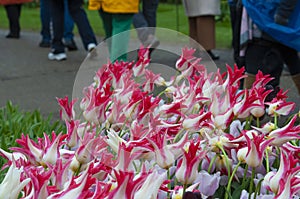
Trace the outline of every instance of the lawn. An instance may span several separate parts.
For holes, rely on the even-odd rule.
[[[182,5],[177,6],[173,4],[166,4],[160,3],[157,13],[157,26],[159,27],[166,28],[179,31],[185,34],[188,34],[188,29],[187,18],[185,15]],[[22,30],[31,31],[40,31],[41,26],[40,22],[39,13],[39,9],[38,7],[26,5],[27,6],[23,6],[21,16],[21,26]],[[217,48],[230,48],[231,34],[230,24],[228,20],[218,20],[216,24],[216,34]],[[93,28],[96,34],[102,36],[104,35],[104,31],[102,27],[102,22],[99,16],[97,11],[91,11],[86,9],[88,17]],[[4,8],[0,5],[0,29],[8,29],[8,23],[6,15]],[[77,31],[74,32],[77,33]]]

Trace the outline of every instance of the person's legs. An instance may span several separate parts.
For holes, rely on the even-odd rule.
[[[144,45],[149,46],[154,48],[158,46],[159,42],[155,37],[156,17],[156,13],[158,5],[158,0],[143,0],[142,5],[142,11],[141,11],[133,16],[133,24],[136,29],[137,27],[137,30],[138,36],[140,40]]]
[[[268,45],[263,45],[255,43],[250,43],[247,48],[245,56],[245,64],[246,72],[251,75],[256,75],[260,69],[264,75],[265,74],[269,74],[274,78],[269,84],[273,86],[273,88],[275,88],[279,86],[281,73],[283,68],[283,60],[281,56],[280,51],[274,46],[272,44]],[[247,85],[248,89],[250,85]]]
[[[281,53],[283,57],[284,61],[289,69],[290,73],[295,84],[299,95],[300,93],[300,59],[297,51],[289,47],[285,46],[282,45],[281,49]]]
[[[291,75],[295,75],[300,73],[300,59],[297,51],[289,47],[282,45],[281,44],[280,52],[282,56],[284,61],[289,69]]]
[[[10,31],[8,35],[5,37],[10,38],[19,38],[20,34],[20,25],[19,20],[21,12],[21,4],[13,4],[9,5],[5,5],[5,8],[6,12],[9,22],[9,27]]]
[[[70,15],[68,7],[68,0],[64,0],[64,36],[63,36],[65,41],[69,41],[72,40],[74,35],[73,36],[74,22],[71,16]]]
[[[93,46],[94,49],[97,43],[96,38],[93,31],[91,26],[89,22],[86,14],[83,8],[82,9],[83,1],[84,0],[68,0],[68,6],[70,14],[72,17],[77,26],[83,43],[86,50],[92,50],[88,48],[90,44]]]
[[[199,43],[197,36],[196,23],[196,17],[188,17],[189,31],[189,37],[198,43]],[[197,48],[197,46],[192,46],[193,48]],[[189,42],[192,44],[195,42]]]
[[[112,24],[112,14],[102,11],[104,10],[99,10],[99,15],[100,15],[102,20],[105,33],[105,36],[107,40],[106,41],[108,48],[109,53],[111,54],[111,45],[112,29],[113,29]]]
[[[157,9],[159,1],[160,0],[143,0],[143,14],[146,21],[147,21],[148,27],[156,27],[156,17]],[[149,30],[150,32],[150,34],[155,34],[154,30],[156,30],[153,28]]]
[[[134,14],[133,19],[133,24],[136,29],[137,29],[137,33],[140,40],[141,41],[143,42],[144,41],[147,39],[148,35],[149,34],[147,29],[148,25],[147,21],[146,21],[145,17],[142,12],[141,12]]]
[[[65,24],[61,23],[64,19],[64,6],[63,1],[59,0],[51,0],[51,12],[53,28],[53,36],[51,48],[52,48],[52,53],[51,51],[48,55],[48,58],[51,60],[62,60],[66,59],[65,49],[63,42],[62,43],[64,29],[64,25]]]
[[[78,49],[75,42],[73,38],[74,38],[73,30],[74,28],[74,22],[71,16],[70,15],[68,7],[68,0],[64,0],[64,34],[63,36],[64,40],[64,44],[68,49],[70,51],[74,51]]]
[[[196,17],[196,27],[197,41],[198,41],[200,45],[202,45],[205,50],[210,50],[214,49],[216,45],[215,42],[215,21],[214,16],[198,16],[200,17]]]
[[[51,41],[51,33],[50,29],[51,21],[50,1],[51,0],[40,0],[40,13],[41,27],[41,31],[40,33],[42,37],[42,40],[39,45],[41,46],[39,47],[50,47]]]
[[[211,58],[211,59],[215,60],[219,59],[219,55],[213,53],[212,50],[215,49],[216,45],[215,34],[215,16],[211,15],[206,15],[208,16],[202,16],[196,17],[196,24],[197,40],[199,43],[206,51]]]
[[[111,54],[110,56],[112,61],[118,60],[122,60],[126,61],[127,59],[127,52],[130,34],[129,32],[132,21],[133,14],[113,14],[112,17],[112,34],[113,38],[112,39],[111,50]],[[123,34],[118,34],[121,33]]]

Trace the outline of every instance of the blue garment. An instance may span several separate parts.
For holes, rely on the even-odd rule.
[[[40,0],[40,12],[41,26],[42,26],[41,30],[42,40],[45,42],[51,42],[52,37],[51,34],[51,27],[50,29],[51,23],[51,19],[50,4],[50,0]],[[64,33],[63,37],[65,41],[65,42],[73,40],[74,34],[73,36],[74,22],[71,16],[70,15],[67,4],[67,0],[64,0],[64,6],[65,4],[64,11]]]
[[[83,7],[82,8],[83,2],[83,0],[67,0],[68,4],[69,11],[72,18],[76,24],[78,28],[79,32],[81,38],[85,49],[87,50],[88,44],[97,44],[96,38],[89,22],[85,11]],[[62,41],[64,30],[64,24],[60,22],[64,20],[64,2],[60,0],[51,0],[51,13],[53,24],[53,34],[52,47],[55,51],[55,53],[61,53],[65,51],[64,49],[64,45]]]
[[[72,41],[74,36],[73,32],[74,26],[74,22],[69,12],[68,5],[68,0],[64,0],[64,33],[63,37],[65,42]]]
[[[265,0],[243,0],[243,4],[247,11],[250,17],[253,21],[259,28],[259,29],[268,34],[273,38],[279,42],[285,45],[300,51],[300,2],[299,0],[294,10],[289,19],[287,26],[283,26],[278,24],[274,22],[274,16],[277,8],[281,0],[273,0],[269,1]]]
[[[231,5],[236,5],[237,1],[236,3],[236,0],[228,0],[228,4]]]
[[[142,10],[138,13],[133,16],[133,24],[135,28],[140,28],[142,29],[137,29],[137,31],[139,38],[142,42],[147,40],[147,37],[150,35],[154,35],[154,28],[147,29],[147,27],[156,27],[156,14],[159,1],[160,0],[142,0]]]

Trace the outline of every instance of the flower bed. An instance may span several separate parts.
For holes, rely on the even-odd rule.
[[[268,76],[258,72],[253,88],[239,91],[239,81],[245,77],[243,69],[229,68],[225,74],[207,72],[201,60],[193,56],[194,50],[185,48],[175,67],[180,74],[168,81],[147,69],[149,62],[148,49],[140,49],[137,63],[118,62],[106,64],[98,70],[91,85],[84,89],[84,96],[79,103],[82,111],[79,118],[75,116],[74,105],[76,100],[69,101],[68,97],[58,100],[61,110],[61,118],[66,122],[67,134],[46,134],[36,142],[30,139],[27,134],[16,140],[20,147],[12,147],[10,153],[1,149],[1,155],[8,160],[6,166],[10,168],[0,186],[0,198],[18,198],[21,193],[21,198],[136,198],[250,198],[291,198],[298,195],[299,187],[299,150],[298,143],[300,128],[296,123],[297,115],[292,115],[285,125],[280,126],[277,119],[283,115],[288,116],[296,104],[286,101],[288,93],[281,90],[273,100],[266,103],[266,97],[272,92],[264,87],[272,79]],[[267,114],[272,120],[264,124],[260,124],[260,118]],[[157,86],[165,89],[156,97],[152,93]]]

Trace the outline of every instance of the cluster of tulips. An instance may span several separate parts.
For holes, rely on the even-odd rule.
[[[183,48],[182,53],[175,66],[178,74],[167,81],[159,74],[155,74],[147,67],[150,62],[148,49],[141,48],[139,52],[139,59],[135,62],[115,62],[104,65],[96,72],[91,84],[83,90],[84,96],[79,100],[69,100],[68,97],[57,99],[60,107],[60,115],[67,128],[67,133],[53,132],[35,140],[30,139],[26,132],[16,142],[20,145],[7,151],[0,149],[0,154],[8,160],[4,167],[9,168],[0,186],[0,198],[47,199],[83,199],[87,198],[100,199],[114,199],[197,198],[297,198],[300,194],[299,156],[300,152],[299,141],[300,125],[297,125],[297,114],[291,114],[296,104],[287,101],[287,92],[280,90],[272,100],[266,100],[272,91],[265,87],[272,78],[259,72],[251,89],[240,90],[240,81],[246,76],[243,69],[227,67],[227,71],[223,75],[219,71],[209,74],[199,58],[193,57],[195,49]],[[75,105],[78,101],[81,111],[75,114]],[[284,124],[278,122],[281,116],[288,118]],[[161,92],[154,94],[159,87]]]

